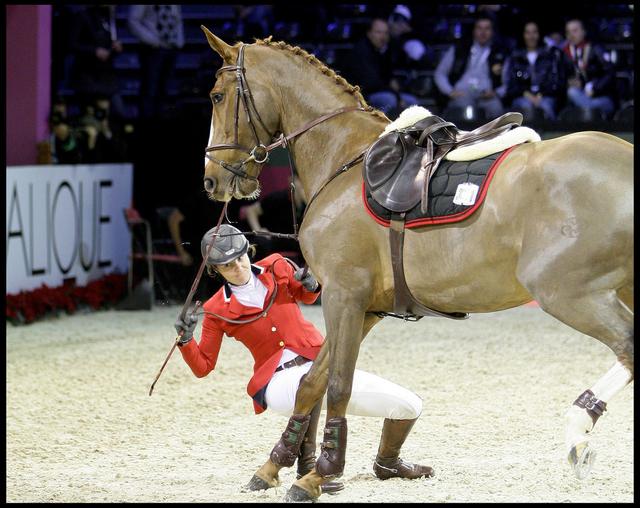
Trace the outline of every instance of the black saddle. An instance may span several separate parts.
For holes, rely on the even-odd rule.
[[[454,124],[434,115],[425,118],[406,128],[389,132],[372,144],[365,155],[363,168],[365,183],[375,201],[392,212],[408,212],[422,200],[421,210],[427,211],[428,188],[429,180],[443,157],[451,150],[493,138],[504,132],[522,124],[522,113],[509,112],[472,131],[461,131]]]

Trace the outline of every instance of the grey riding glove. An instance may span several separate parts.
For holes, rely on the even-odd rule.
[[[303,276],[304,268],[300,268],[295,272],[294,277],[296,280],[300,281],[303,286],[307,291],[311,292],[315,292],[319,289],[319,284],[315,278],[310,271],[307,271],[306,275]]]
[[[187,343],[193,339],[193,334],[198,321],[198,317],[194,314],[188,311],[185,316],[184,320],[179,316],[174,325],[176,330],[178,334],[182,331],[184,332],[182,336],[178,342],[179,345],[183,345]]]

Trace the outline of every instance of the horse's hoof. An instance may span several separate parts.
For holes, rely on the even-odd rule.
[[[577,446],[572,447],[568,457],[568,461],[573,468],[575,474],[578,479],[583,479],[588,476],[594,464],[596,455],[595,450],[591,448],[587,442],[583,442],[576,445]]]
[[[308,492],[297,485],[293,484],[289,490],[288,490],[284,500],[286,502],[316,502],[317,498],[312,497]]]
[[[274,479],[272,483],[266,481],[256,475],[254,475],[246,486],[244,487],[243,491],[253,491],[266,490],[270,488],[276,487],[280,485],[279,479]]]

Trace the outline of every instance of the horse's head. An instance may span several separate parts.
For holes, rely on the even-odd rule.
[[[241,43],[231,47],[201,25],[212,49],[222,57],[223,65],[216,73],[216,81],[210,93],[213,109],[208,145],[205,154],[204,188],[212,200],[228,201],[232,198],[249,198],[257,196],[259,192],[258,176],[263,165],[268,159],[268,146],[275,140],[280,124],[277,96],[269,80],[264,64]]]

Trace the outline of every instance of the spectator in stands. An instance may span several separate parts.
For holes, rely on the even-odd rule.
[[[184,30],[181,9],[181,5],[130,5],[128,19],[129,30],[140,40],[139,55],[141,69],[140,110],[140,115],[145,118],[155,118],[161,114],[163,105],[167,97],[167,85],[174,71],[178,50],[184,46]]]
[[[394,116],[401,110],[407,107],[418,103],[417,98],[410,94],[403,92],[397,79],[393,77],[394,64],[389,46],[389,26],[386,20],[379,18],[373,18],[370,23],[365,37],[356,42],[351,52],[347,55],[342,67],[345,78],[354,85],[359,85],[367,101],[372,105],[390,116]]]
[[[76,128],[68,117],[66,103],[61,99],[54,100],[49,118],[49,125],[51,132],[50,146],[51,154],[51,162],[59,164],[79,164],[87,161],[88,155],[90,151],[95,145],[95,140],[97,136],[97,132],[94,127],[82,128]]]
[[[86,106],[92,104],[97,96],[104,96],[110,99],[113,111],[118,116],[124,116],[124,108],[119,88],[118,78],[113,65],[114,55],[121,52],[123,48],[121,42],[117,39],[114,10],[116,6],[110,5],[88,5],[77,11],[70,21],[70,49],[75,55],[73,75],[74,88],[81,102]]]
[[[241,208],[240,218],[246,220],[251,230],[264,232],[285,233],[289,234],[293,233],[293,209],[295,209],[297,223],[300,224],[305,207],[306,199],[303,188],[298,176],[295,174],[294,181],[295,190],[294,195],[294,208],[291,203],[291,195],[289,187],[270,193],[254,203]],[[256,255],[263,257],[276,252],[294,252],[297,257],[302,257],[298,242],[292,239],[255,235],[252,242],[256,244]]]
[[[608,62],[601,47],[593,44],[586,39],[586,33],[583,22],[578,19],[571,19],[565,24],[566,40],[563,50],[573,65],[573,75],[569,78],[567,95],[570,102],[581,108],[593,110],[598,109],[608,117],[614,112],[615,76],[612,64]]]
[[[515,33],[518,29],[514,25],[514,20],[520,18],[522,6],[506,4],[479,4],[476,8],[477,15],[487,15],[493,22],[493,44],[497,45],[509,54],[515,48],[519,34]]]
[[[540,110],[546,119],[555,120],[556,116],[558,101],[566,92],[566,68],[563,53],[556,47],[547,48],[541,45],[539,29],[537,22],[531,21],[525,24],[522,36],[522,44],[514,50],[508,59],[505,68],[506,81],[505,102],[511,104],[512,109],[523,112],[526,120],[531,120],[534,114],[534,110]]]
[[[406,5],[398,4],[394,9],[390,16],[388,21],[390,37],[390,50],[393,56],[393,61],[396,67],[404,69],[425,69],[431,67],[435,57],[434,53],[416,34],[411,25],[412,14],[410,9]]]
[[[469,106],[483,110],[487,118],[494,118],[501,115],[503,111],[502,103],[498,94],[498,89],[501,85],[502,68],[506,56],[504,50],[493,43],[494,28],[492,18],[486,14],[481,14],[476,17],[473,27],[472,40],[463,40],[459,43],[452,45],[444,54],[435,71],[435,83],[442,94],[448,98],[448,106],[443,115],[454,114],[454,110],[462,111]]]
[[[544,38],[544,42],[546,46],[550,48],[552,47],[557,48],[562,50],[564,46],[565,42],[564,38],[561,32],[557,30],[551,30]]]
[[[82,127],[90,129],[92,133],[95,132],[94,139],[91,144],[92,148],[87,154],[85,162],[93,163],[124,162],[128,160],[128,143],[125,128],[122,124],[119,119],[114,119],[111,114],[110,100],[106,97],[97,97],[93,105],[87,109],[84,116],[80,118],[79,123]]]

